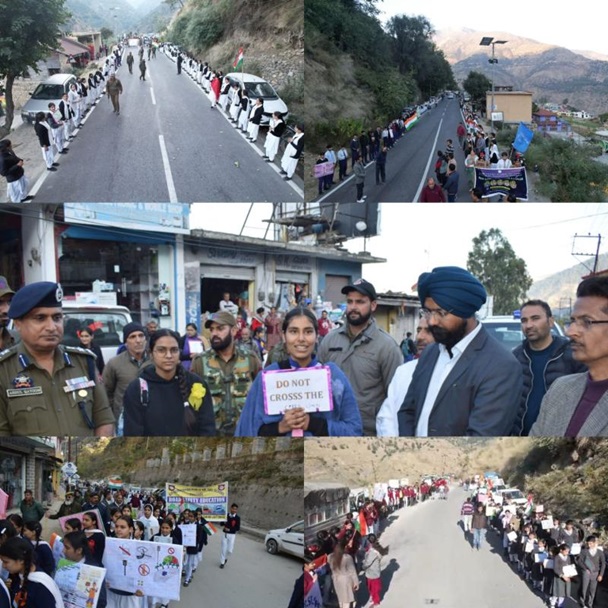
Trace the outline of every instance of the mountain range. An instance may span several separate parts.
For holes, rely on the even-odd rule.
[[[435,43],[444,53],[452,68],[456,80],[461,83],[471,71],[481,72],[494,81],[496,86],[513,86],[513,90],[523,90],[532,92],[537,103],[543,100],[554,103],[562,103],[566,98],[569,105],[596,115],[608,111],[608,56],[588,51],[576,52],[555,45],[551,45],[503,32],[480,32],[469,29],[439,31],[435,36]],[[496,40],[507,40],[506,44],[495,45],[495,53],[498,63],[490,65],[491,48],[479,46],[482,36],[491,36]]]

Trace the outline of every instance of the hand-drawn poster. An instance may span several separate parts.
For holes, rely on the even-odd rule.
[[[183,559],[183,547],[179,545],[113,538],[107,538],[103,561],[107,570],[107,581],[110,588],[132,592],[139,590],[146,596],[157,596],[172,600],[180,600],[181,574]]]
[[[55,575],[55,581],[60,590],[64,603],[65,608],[96,608],[98,602],[99,596],[104,580],[106,569],[81,563],[77,563],[61,558],[58,563]]]

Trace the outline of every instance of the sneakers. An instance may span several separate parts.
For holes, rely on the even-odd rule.
[[[226,564],[220,564],[220,569],[223,569],[225,565]]]
[[[188,587],[190,584],[191,580],[185,580],[183,584],[184,587]]]

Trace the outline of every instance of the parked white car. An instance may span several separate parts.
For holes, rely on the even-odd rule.
[[[288,553],[304,560],[304,521],[302,520],[291,525],[286,528],[270,530],[266,535],[264,542],[268,553],[272,554],[276,554],[280,552]]]

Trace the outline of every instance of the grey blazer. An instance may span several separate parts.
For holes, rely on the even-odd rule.
[[[558,378],[551,386],[543,399],[538,417],[530,431],[530,436],[564,436],[571,419],[584,392],[588,377],[588,373],[579,373]],[[577,436],[581,437],[598,436],[608,436],[608,392],[606,392],[596,405],[583,425]]]
[[[428,431],[429,436],[502,436],[509,435],[518,412],[523,384],[521,366],[515,357],[488,333],[484,326],[471,342],[445,380],[438,394],[429,418]],[[418,363],[407,394],[398,414],[400,436],[414,436],[417,425],[435,365],[439,356],[439,348],[436,343],[426,348]]]

